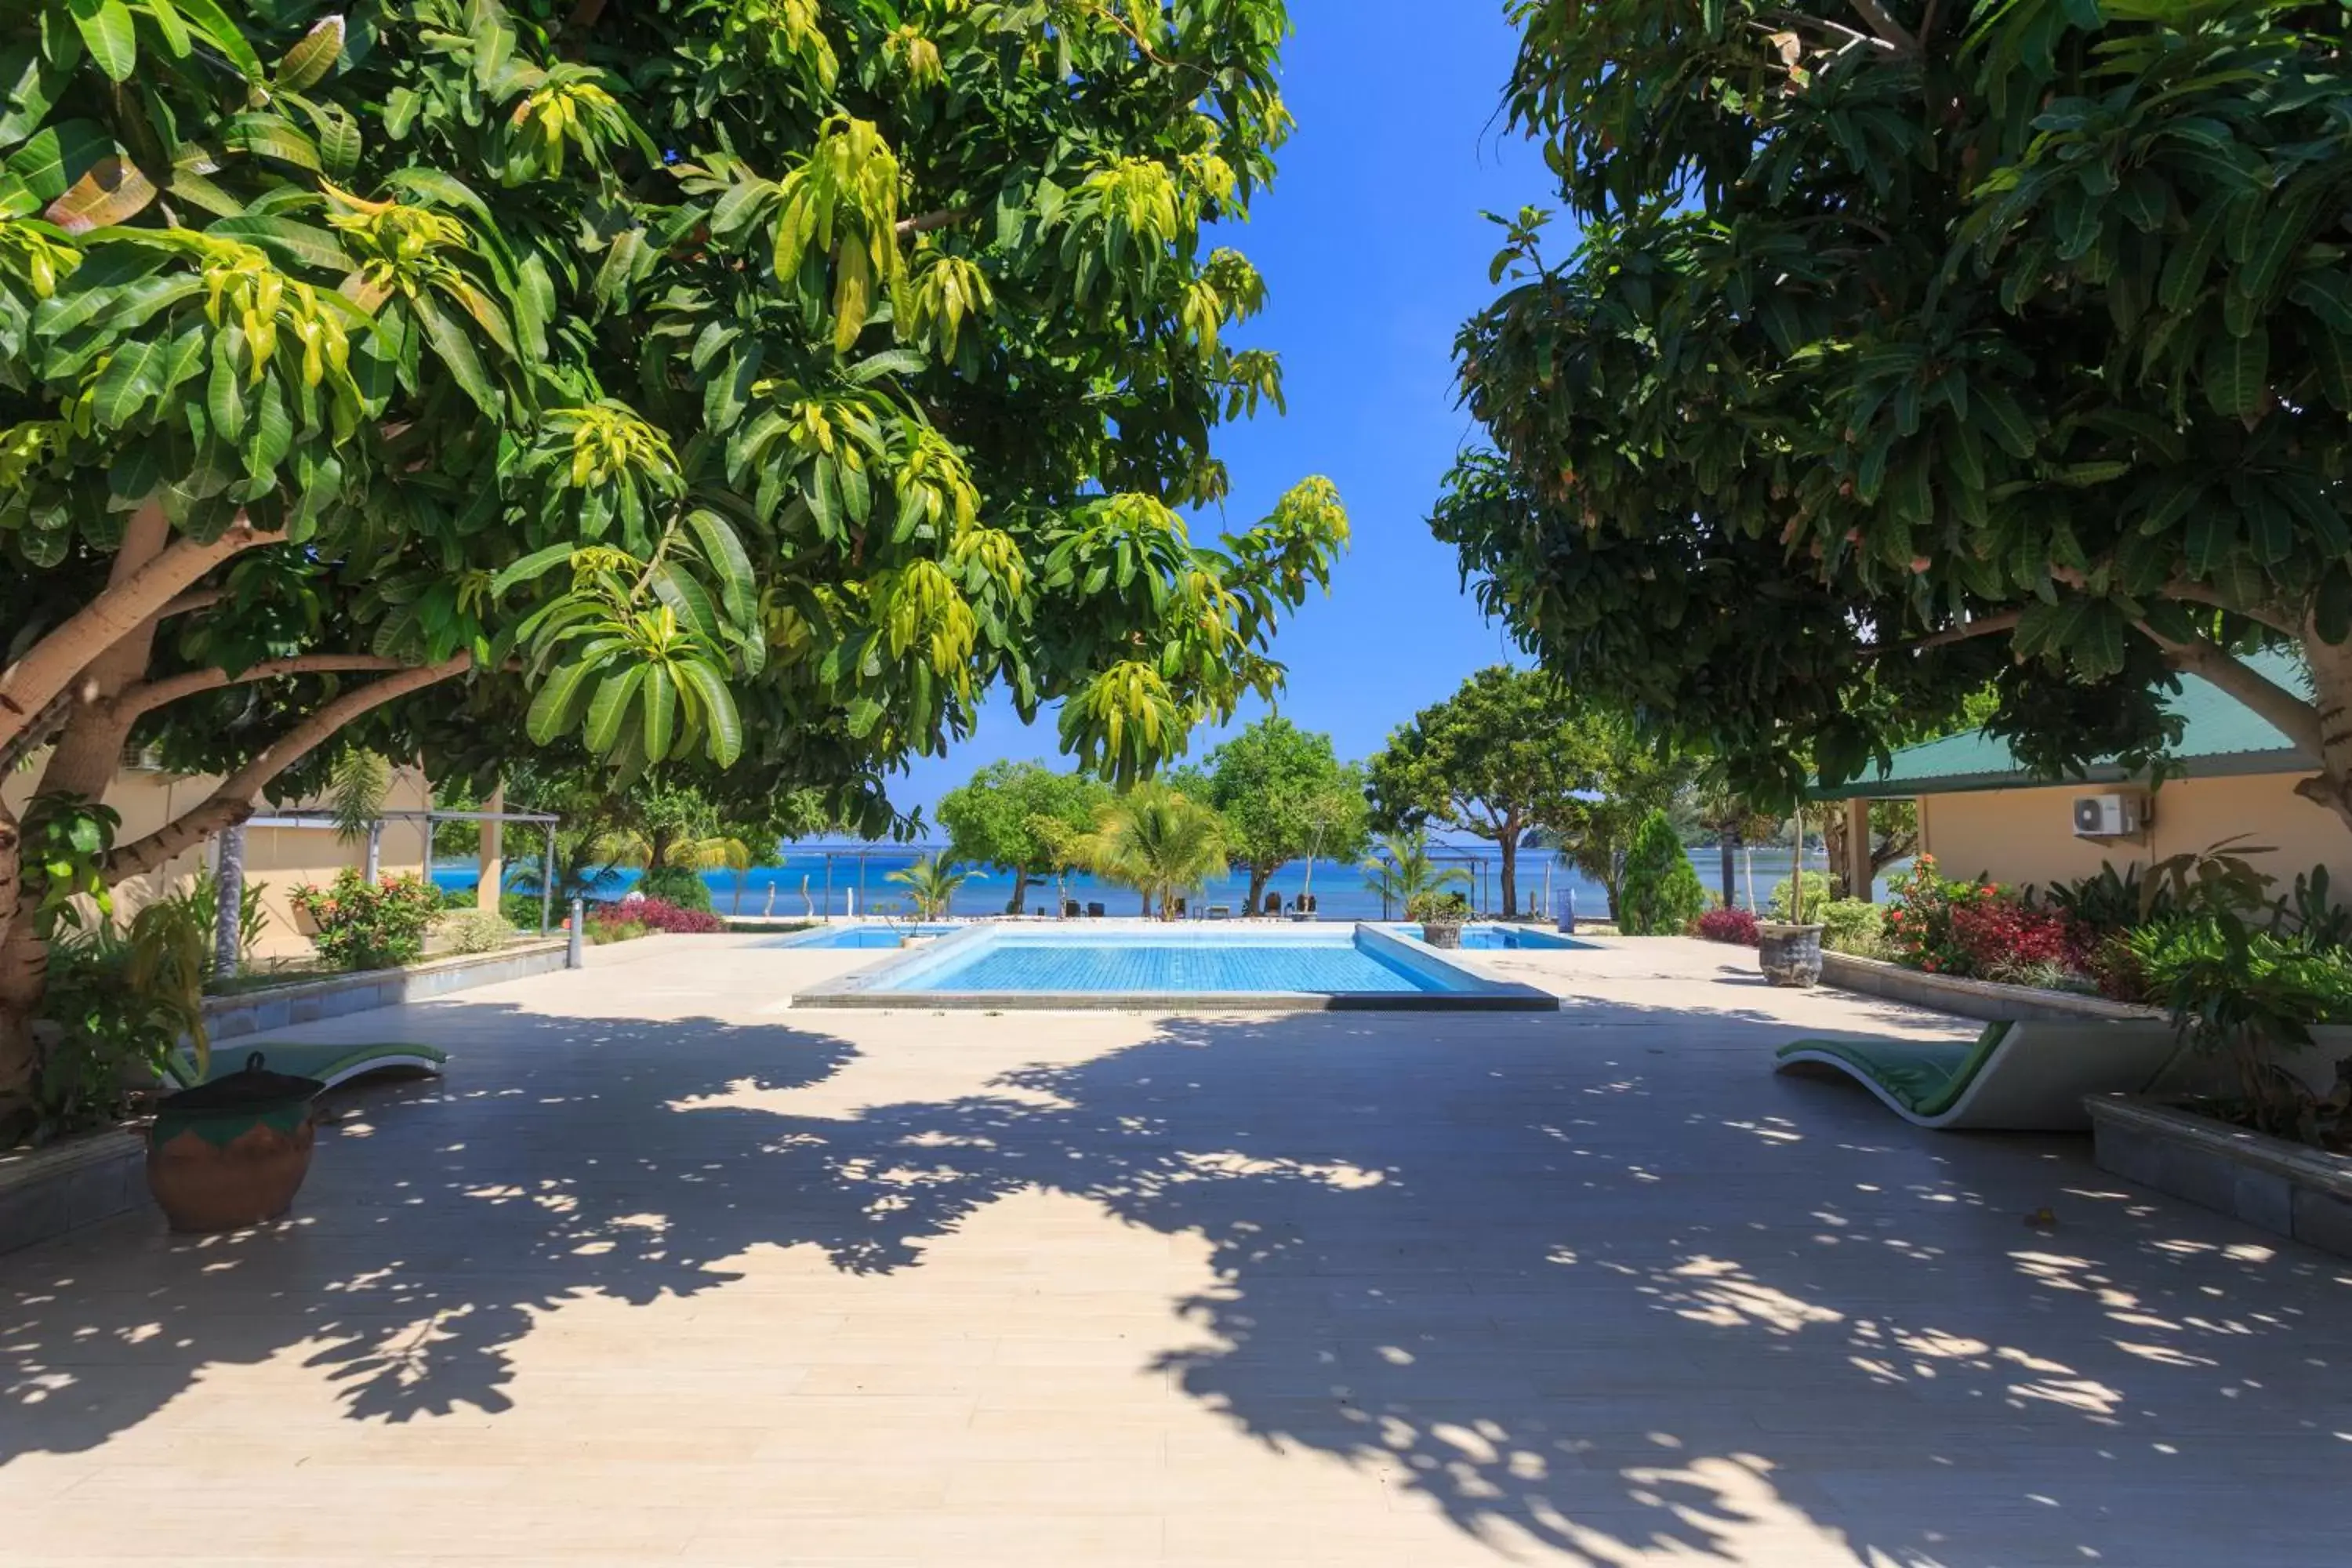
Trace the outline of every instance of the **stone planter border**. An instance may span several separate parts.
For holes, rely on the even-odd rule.
[[[2122,1021],[2168,1017],[2161,1010],[2116,1002],[2099,996],[1929,973],[1879,960],[1825,951],[1821,983],[1987,1022],[2058,1021],[2100,1019]]]
[[[2352,1159],[2229,1125],[2189,1110],[2118,1095],[2088,1097],[2084,1102],[2093,1120],[2095,1163],[2112,1173],[2338,1256],[2352,1257]]]
[[[562,969],[567,944],[556,939],[516,943],[498,952],[440,956],[398,969],[331,975],[207,1000],[205,1012],[215,1047],[240,1037]],[[39,1150],[0,1153],[0,1255],[143,1207],[149,1203],[144,1174],[145,1140],[141,1131],[117,1128],[72,1138]]]
[[[207,1026],[215,1042],[373,1008],[425,999],[453,991],[505,982],[559,969],[564,966],[566,945],[562,937],[516,943],[494,953],[442,955],[399,968],[330,975],[206,1000],[205,1006]]]

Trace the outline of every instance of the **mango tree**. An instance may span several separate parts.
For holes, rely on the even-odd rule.
[[[1541,212],[1513,220],[1496,271],[1515,280],[1459,339],[1465,397],[1493,445],[1465,457],[1434,515],[1493,609],[1563,679],[1635,710],[1651,729],[1725,754],[1760,800],[1787,801],[1806,775],[1852,779],[1902,735],[1954,717],[1990,682],[1990,724],[2034,767],[2056,773],[2102,756],[2156,761],[2171,737],[2158,698],[2184,672],[2213,681],[2317,760],[2301,792],[2352,822],[2352,531],[2345,516],[2352,408],[2352,76],[2340,8],[2274,0],[1609,0],[1570,6],[1519,0],[1524,42],[1507,97],[1512,121],[1543,143],[1580,237],[1548,252]],[[2302,650],[2308,687],[2269,680],[2234,656],[2268,646]]]
[[[1026,715],[1054,702],[1076,763],[1125,779],[1181,751],[1192,726],[1276,685],[1275,624],[1326,576],[1347,525],[1330,485],[1307,479],[1253,528],[1196,542],[1181,513],[1225,495],[1212,429],[1281,398],[1276,357],[1234,338],[1264,295],[1249,262],[1207,236],[1246,212],[1290,123],[1274,87],[1281,0],[801,0],[614,6],[590,0],[389,0],[341,12],[309,0],[36,0],[0,19],[0,767],[40,769],[26,819],[0,816],[0,1114],[26,1094],[49,940],[74,898],[163,864],[275,795],[310,788],[332,752],[355,741],[486,777],[527,741],[579,745],[619,773],[726,772],[745,796],[810,784],[848,826],[887,827],[887,771],[966,731],[992,685]],[[117,843],[97,802],[127,742],[221,783],[155,831]]]

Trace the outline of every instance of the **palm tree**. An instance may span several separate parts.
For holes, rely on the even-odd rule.
[[[1470,879],[1467,870],[1460,867],[1440,867],[1430,853],[1426,832],[1413,830],[1380,837],[1378,854],[1360,862],[1370,888],[1381,896],[1385,904],[1393,900],[1400,910],[1409,910],[1415,900],[1442,891],[1458,883],[1466,886]]]
[[[1098,876],[1139,891],[1162,921],[1173,918],[1177,895],[1225,873],[1229,866],[1225,824],[1216,812],[1162,784],[1136,785],[1124,798],[1103,807],[1097,814],[1096,831],[1080,844],[1082,860]]]
[[[983,879],[975,871],[935,855],[918,859],[912,866],[888,873],[886,879],[905,886],[920,919],[932,920],[947,914],[954,894],[966,881]]]

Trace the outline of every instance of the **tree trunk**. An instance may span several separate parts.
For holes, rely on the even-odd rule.
[[[1518,912],[1517,895],[1517,858],[1519,833],[1516,826],[1507,825],[1505,831],[1498,837],[1499,858],[1499,889],[1505,920],[1516,920]]]
[[[1017,915],[1024,912],[1029,875],[1025,867],[1016,867],[1013,871],[1015,879],[1006,910],[1008,914]]]
[[[223,980],[233,979],[240,968],[242,953],[241,913],[244,885],[245,828],[241,823],[225,829],[218,839],[215,942],[215,973]]]
[[[38,1059],[31,1026],[46,973],[46,952],[23,951],[16,934],[22,928],[26,942],[30,942],[29,921],[21,920],[20,893],[21,832],[15,815],[0,805],[0,1147],[10,1142],[11,1126],[29,1107],[30,1089]],[[27,962],[35,965],[29,975],[22,972]]]
[[[1256,915],[1263,905],[1265,889],[1270,876],[1270,868],[1253,866],[1248,868],[1250,874],[1244,915]]]
[[[1736,854],[1740,837],[1737,832],[1725,832],[1719,836],[1721,896],[1724,907],[1729,909],[1737,906],[1735,868]]]

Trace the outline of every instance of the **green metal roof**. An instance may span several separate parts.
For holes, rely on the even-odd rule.
[[[2067,783],[2124,783],[2134,775],[2114,762],[2095,763],[2079,775],[2055,777],[2030,773],[2021,765],[2007,744],[1980,731],[1912,745],[1894,752],[1891,767],[1880,774],[1811,791],[1814,800],[1883,798],[2039,786]],[[2182,676],[2181,691],[2165,705],[2183,721],[2182,740],[2169,753],[2177,764],[2176,776],[2208,777],[2315,771],[2318,761],[2290,743],[2283,732],[2239,701],[2199,677]],[[2243,662],[2278,684],[2307,694],[2308,679],[2298,662],[2284,654],[2267,653],[2247,657]]]

